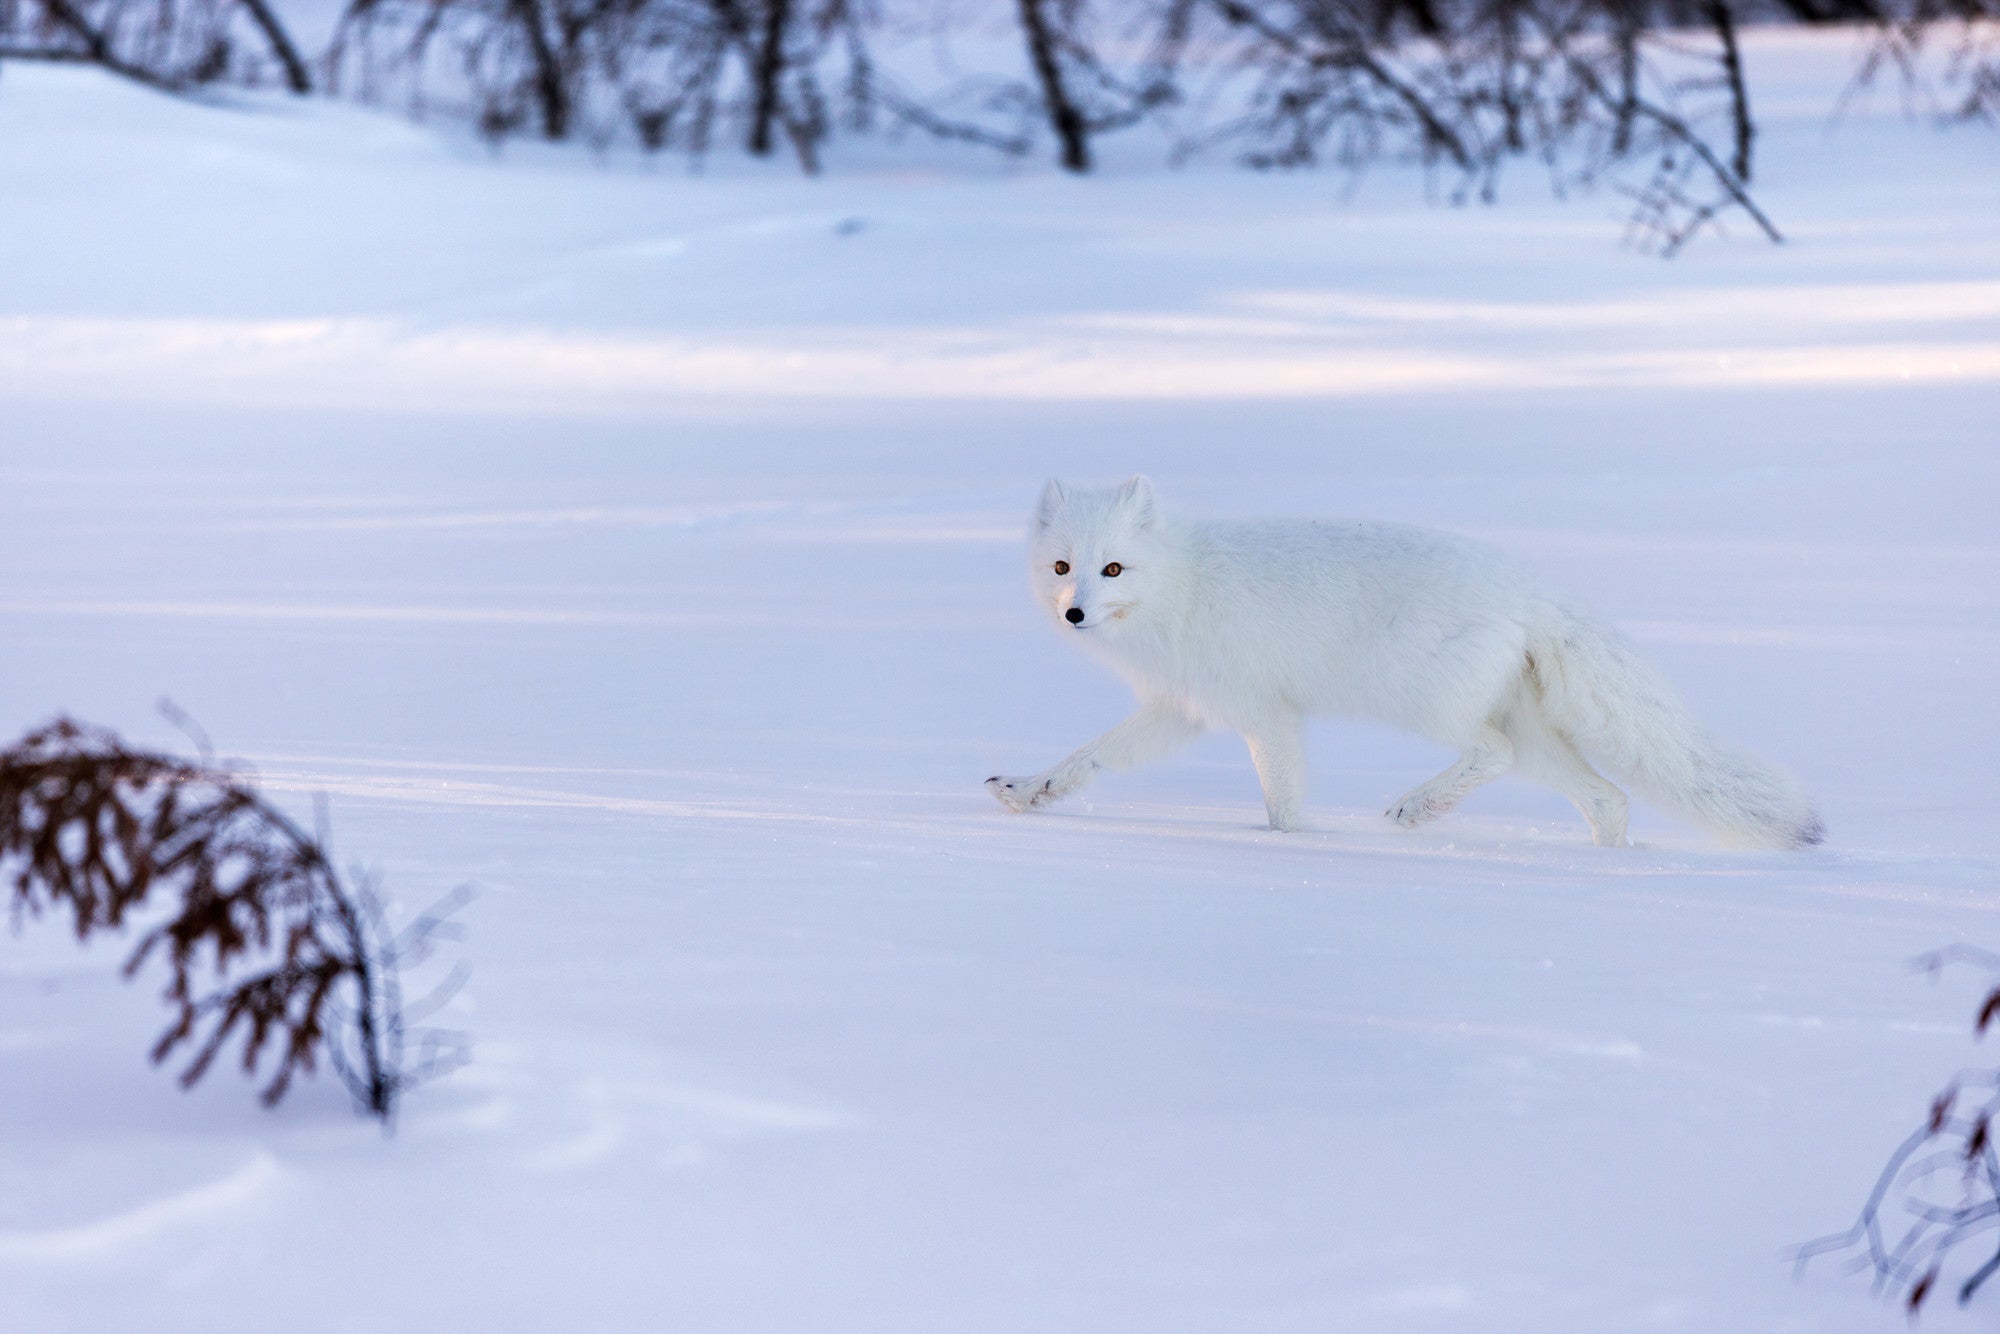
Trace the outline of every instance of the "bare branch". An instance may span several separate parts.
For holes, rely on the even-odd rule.
[[[109,733],[61,718],[0,752],[0,874],[11,880],[13,920],[66,909],[78,938],[119,928],[137,907],[165,894],[175,899],[174,913],[142,934],[122,969],[129,978],[160,957],[170,971],[165,997],[175,1016],[151,1049],[156,1064],[188,1048],[181,1084],[196,1083],[239,1034],[243,1068],[254,1075],[267,1053],[277,1060],[261,1096],[272,1104],[326,1052],[359,1104],[386,1123],[412,1076],[402,1065],[401,969],[423,957],[469,894],[463,889],[391,937],[371,892],[352,894],[335,871],[320,839],[308,835],[236,775],[212,765],[129,748]],[[352,1039],[333,1033],[344,995]]]
[[[2000,1227],[2000,1152],[1996,1152],[1993,1124],[2000,1115],[2000,1068],[1963,1071],[1932,1099],[1926,1118],[1890,1155],[1849,1229],[1807,1242],[1792,1250],[1795,1272],[1802,1274],[1811,1261],[1825,1255],[1855,1255],[1855,1268],[1872,1274],[1877,1291],[1900,1302],[1914,1315],[1933,1291],[1963,1243]],[[1965,963],[1991,973],[2000,973],[2000,955],[1961,943],[1919,957],[1912,966],[1934,975],[1952,963]],[[2000,1268],[2000,1251],[1994,1252],[1956,1284],[1957,1302],[1967,1304]],[[2000,986],[1995,985],[1984,1000],[1974,1028],[1981,1030],[1990,1018]],[[1890,1213],[1911,1220],[1900,1235],[1891,1240],[1884,1228]]]
[[[1020,21],[1048,120],[1061,145],[1061,161],[1066,170],[1078,173],[1087,172],[1091,166],[1086,119],[1071,94],[1057,56],[1057,40],[1051,25],[1046,0],[1018,0]]]

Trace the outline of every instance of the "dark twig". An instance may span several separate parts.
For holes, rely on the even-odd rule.
[[[509,11],[525,40],[532,61],[532,83],[540,106],[544,137],[552,140],[563,140],[569,134],[570,98],[568,89],[547,32],[540,0],[507,0]]]
[[[782,102],[782,81],[787,69],[786,46],[793,16],[792,0],[765,0],[762,31],[757,40],[752,65],[754,93],[748,149],[753,155],[766,156],[772,151],[775,125],[779,119]]]
[[[246,11],[265,38],[284,71],[288,87],[295,93],[304,95],[312,90],[312,83],[306,64],[281,22],[266,0],[240,0]]]
[[[43,0],[44,7],[51,19],[78,39],[88,60],[120,76],[164,92],[178,92],[181,88],[181,82],[125,60],[114,51],[106,34],[90,22],[79,8],[69,0]]]
[[[1019,18],[1047,117],[1061,147],[1061,161],[1065,169],[1078,173],[1088,172],[1091,165],[1086,118],[1071,94],[1057,54],[1057,39],[1052,27],[1047,0],[1018,0]]]
[[[1726,0],[1705,0],[1705,13],[1716,34],[1721,50],[1720,58],[1726,86],[1729,92],[1734,148],[1732,167],[1737,179],[1747,184],[1751,177],[1751,155],[1754,132],[1733,15]]]

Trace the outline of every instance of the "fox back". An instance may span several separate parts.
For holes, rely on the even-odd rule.
[[[1142,692],[1172,695],[1210,725],[1242,729],[1277,713],[1331,713],[1371,718],[1456,744],[1489,712],[1495,697],[1521,670],[1525,618],[1542,599],[1529,576],[1493,549],[1450,535],[1398,524],[1307,521],[1189,521],[1164,515],[1143,477],[1110,491],[1080,491],[1052,482],[1043,494],[1031,535],[1031,577],[1038,599],[1060,626]]]

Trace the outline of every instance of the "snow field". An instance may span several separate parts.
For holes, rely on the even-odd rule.
[[[1999,311],[1991,140],[1863,114],[1829,135],[1814,90],[1841,52],[1770,40],[1765,201],[1795,242],[1775,252],[1743,233],[1663,266],[1617,249],[1614,201],[1540,201],[1524,178],[1500,210],[1427,210],[1392,172],[1343,204],[1334,179],[1120,165],[1095,182],[939,161],[848,164],[813,182],[721,164],[709,176],[512,150],[497,161],[440,133],[336,106],[166,104],[75,70],[0,70],[0,719],[10,736],[59,709],[176,745],[150,703],[168,694],[300,807],[327,793],[338,851],[377,870],[406,911],[469,879],[472,1067],[414,1097],[384,1142],[321,1080],[268,1113],[226,1068],[189,1095],[142,1061],[161,1012],[115,972],[121,951],[30,922],[0,955],[0,1309],[27,1330],[300,1330],[1126,1331],[1870,1331],[1899,1320],[1830,1267],[1793,1284],[1781,1248],[1844,1223],[1936,1084],[1980,1056],[1967,1031],[1979,979],[1921,983],[1902,962],[1951,939],[1994,944]],[[1041,816],[1009,816],[978,787],[989,772],[1031,772],[1123,715],[1124,693],[1042,624],[1023,587],[1020,534],[1043,476],[1100,479],[1142,469],[1183,509],[1372,515],[1474,532],[1526,557],[1634,633],[1718,729],[1805,774],[1832,834],[1819,853],[1738,855],[1640,808],[1633,850],[1598,850],[1560,798],[1507,780],[1415,835],[1388,826],[1381,805],[1446,759],[1422,742],[1331,722],[1314,730],[1308,832],[1270,835],[1241,745],[1224,736]]]

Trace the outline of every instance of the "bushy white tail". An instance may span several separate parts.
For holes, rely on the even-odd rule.
[[[1711,828],[1733,844],[1793,849],[1821,842],[1825,832],[1811,800],[1795,776],[1720,739],[1700,724],[1673,688],[1618,630],[1576,610],[1552,605],[1543,624],[1529,630],[1530,682],[1537,690],[1545,718],[1591,759],[1653,801]]]

